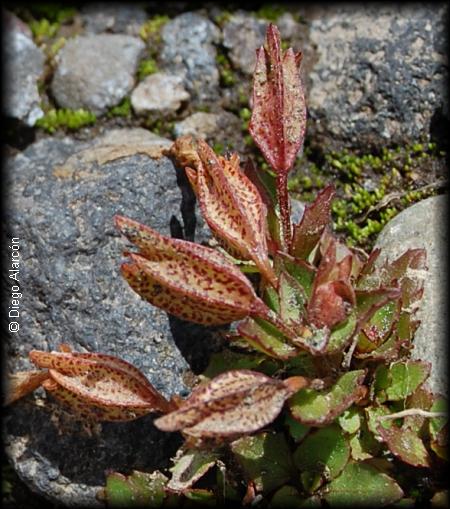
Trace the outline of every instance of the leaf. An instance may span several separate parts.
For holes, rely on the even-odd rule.
[[[377,507],[386,506],[395,502],[403,497],[403,492],[399,485],[390,477],[367,463],[350,461],[345,468],[339,477],[335,479],[329,484],[325,498],[326,502],[332,506],[343,507],[355,507],[360,506],[365,507],[372,506]]]
[[[336,325],[331,332],[328,344],[324,353],[328,354],[328,355],[337,353],[342,352],[351,340],[357,330],[358,323],[356,314],[353,310],[348,316],[346,320]]]
[[[197,152],[199,159],[195,170],[186,166],[186,173],[192,185],[198,200],[203,217],[212,231],[219,239],[232,256],[248,260],[253,260],[263,275],[272,285],[276,287],[276,277],[270,264],[266,239],[267,225],[267,209],[256,187],[240,168],[238,154],[233,154],[230,159],[217,156],[204,140],[198,139],[197,144]]]
[[[115,472],[108,475],[106,479],[106,486],[104,489],[104,495],[108,507],[116,508],[129,507],[148,507],[157,508],[162,507],[166,494],[164,488],[168,480],[161,472],[146,473],[137,471],[134,471],[128,476]]]
[[[406,428],[399,428],[394,425],[387,429],[380,425],[378,427],[378,433],[386,443],[390,451],[401,460],[416,467],[430,467],[430,462],[428,453],[422,441],[417,435],[416,431]]]
[[[297,324],[301,324],[306,315],[306,295],[302,286],[291,276],[285,272],[281,272],[279,279],[279,285],[278,289],[279,295],[280,315],[282,320],[290,326],[294,326]]]
[[[221,325],[243,318],[259,306],[265,306],[257,297],[250,283],[240,270],[214,250],[191,242],[165,237],[150,228],[132,220],[119,216],[115,216],[116,225],[125,236],[140,249],[140,254],[129,254],[130,262],[122,264],[121,270],[125,278],[133,289],[152,304],[182,319],[206,325]]]
[[[298,259],[307,260],[309,255],[317,244],[324,230],[331,223],[331,202],[335,194],[334,186],[329,185],[320,192],[312,204],[306,206],[301,220],[298,225],[294,225],[293,234],[293,240],[291,246],[291,254]]]
[[[155,420],[154,424],[163,431],[174,431],[181,430],[190,436],[203,438],[212,437],[233,437],[255,431],[270,423],[278,416],[285,402],[293,393],[294,389],[283,383],[260,373],[248,370],[231,370],[194,389],[190,397],[181,404],[179,409]]]
[[[314,491],[322,484],[338,476],[348,462],[350,455],[350,447],[348,441],[344,436],[341,429],[335,423],[323,428],[315,431],[309,434],[299,446],[294,453],[294,461],[296,466],[302,473],[302,481],[305,488],[308,492]]]
[[[244,369],[257,370],[269,376],[273,375],[279,368],[279,364],[278,362],[258,353],[248,353],[238,352],[228,349],[224,349],[219,352],[212,354],[208,365],[202,376],[210,379],[220,374],[229,370],[240,369]]]
[[[396,401],[401,400],[412,394],[428,377],[430,373],[430,365],[423,361],[408,361],[404,362],[394,362],[389,368],[389,373],[388,375],[390,382],[385,391],[386,399],[390,401]]]
[[[263,352],[267,355],[274,358],[285,360],[292,357],[297,356],[299,352],[297,348],[288,343],[284,335],[271,324],[264,320],[258,319],[247,318],[240,323],[237,329],[238,333],[252,346],[256,349]]]
[[[257,50],[256,63],[253,86],[253,108],[249,128],[250,133],[268,163],[279,173],[287,173],[291,167],[303,142],[306,123],[306,108],[304,95],[299,73],[299,68],[301,60],[301,53],[294,53],[291,47],[283,54],[281,47],[279,31],[275,25],[269,24],[266,35],[265,47]]]
[[[435,439],[437,435],[444,427],[448,421],[448,415],[444,417],[434,417],[429,420],[429,425],[430,435]],[[441,396],[437,396],[435,400],[431,406],[430,411],[435,412],[443,412],[448,413],[448,404],[447,399]]]
[[[215,465],[218,458],[217,454],[208,451],[192,450],[193,451],[188,451],[182,456],[174,460],[175,464],[170,470],[172,473],[172,477],[167,486],[170,489],[175,492],[184,493],[187,489],[192,487],[209,469]]]
[[[314,426],[322,426],[328,424],[361,397],[361,389],[365,376],[365,370],[349,371],[341,376],[338,380],[331,388],[324,391],[319,391],[309,388],[302,389],[293,396],[289,402],[289,407],[294,418],[304,424]]]
[[[254,483],[257,491],[267,493],[286,483],[291,477],[293,473],[293,465],[290,451],[284,435],[280,433],[272,433],[264,432],[253,436],[243,437],[235,441],[231,445],[231,449],[235,457],[243,469],[246,479]]]
[[[293,276],[303,289],[308,299],[310,298],[316,271],[315,267],[304,261],[300,260],[282,252],[278,252],[275,259],[275,263],[280,261],[283,269],[292,276]]]
[[[346,319],[352,307],[356,302],[355,294],[350,279],[352,267],[352,255],[349,255],[338,261],[337,256],[338,243],[333,239],[329,244],[321,260],[314,282],[311,297],[309,301],[307,310],[308,314],[308,321],[318,327],[332,327],[338,323]]]
[[[52,383],[45,383],[44,387],[53,393],[56,397],[65,401],[83,414],[86,406],[91,407],[93,412],[101,419],[112,420],[129,420],[148,413],[157,411],[166,412],[171,410],[172,406],[149,382],[139,370],[124,360],[109,355],[96,353],[62,352],[45,352],[33,350],[28,354],[33,363],[42,368],[48,368]]]
[[[361,426],[361,422],[363,418],[361,414],[361,410],[354,406],[352,406],[343,412],[337,419],[337,421],[343,430],[347,433],[351,434],[355,433],[359,430]]]
[[[23,371],[8,375],[6,382],[6,391],[3,404],[4,406],[8,405],[32,392],[42,385],[45,380],[49,378],[49,373],[45,370],[32,370],[28,371]]]
[[[285,424],[288,426],[290,435],[296,442],[300,442],[309,432],[311,428],[308,426],[304,425],[293,418],[290,414],[285,414]]]

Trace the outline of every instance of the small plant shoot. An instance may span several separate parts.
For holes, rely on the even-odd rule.
[[[269,24],[264,46],[257,50],[249,131],[270,168],[258,168],[254,161],[241,162],[238,153],[220,156],[202,139],[187,135],[177,139],[165,154],[185,172],[195,194],[201,213],[220,247],[215,249],[181,239],[166,237],[135,219],[116,214],[114,222],[126,245],[121,269],[125,291],[134,291],[151,304],[183,320],[207,326],[224,326],[235,322],[223,351],[215,354],[189,396],[184,399],[174,393],[169,401],[159,393],[139,370],[125,361],[106,354],[73,352],[63,344],[58,352],[30,351],[29,356],[36,369],[16,374],[10,380],[6,403],[11,403],[40,387],[83,420],[95,422],[132,420],[153,413],[155,426],[164,433],[181,433],[185,440],[170,469],[163,472],[108,472],[100,497],[108,507],[189,507],[197,503],[211,506],[233,504],[263,507],[337,506],[428,502],[406,481],[446,467],[447,412],[445,399],[425,387],[431,366],[410,356],[419,322],[415,315],[422,296],[427,253],[421,249],[409,249],[395,261],[379,263],[380,250],[367,254],[344,243],[331,232],[331,214],[335,190],[331,183],[314,198],[296,224],[291,219],[287,179],[305,139],[306,101],[299,71],[303,55],[290,48],[283,52],[278,28]]]

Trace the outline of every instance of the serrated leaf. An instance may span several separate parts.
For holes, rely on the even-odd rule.
[[[263,352],[271,357],[278,359],[286,360],[299,354],[299,350],[290,344],[282,333],[271,324],[264,320],[258,319],[247,318],[240,323],[237,329],[239,334],[252,346],[258,350]]]
[[[214,250],[191,242],[166,237],[146,226],[121,216],[115,216],[116,225],[125,236],[140,249],[140,254],[129,254],[130,262],[122,264],[122,273],[132,288],[140,295],[154,305],[182,319],[206,325],[219,325],[241,319],[250,314],[255,307],[265,306],[257,297],[250,283],[240,270]]]
[[[163,431],[174,431],[181,430],[187,435],[200,438],[215,437],[232,438],[239,435],[253,432],[270,423],[278,416],[285,402],[293,393],[294,389],[281,381],[270,378],[260,373],[248,370],[231,370],[196,388],[188,399],[181,403],[179,409],[155,420],[154,424]]]
[[[422,361],[408,361],[404,362],[394,362],[389,368],[390,383],[385,392],[387,401],[396,401],[401,400],[412,394],[428,377],[430,373],[430,365]]]
[[[337,248],[338,244],[336,240],[332,239],[329,243],[319,265],[307,309],[308,315],[308,321],[318,327],[332,327],[338,323],[346,319],[352,307],[356,302],[355,292],[350,281],[350,277],[352,269],[352,255],[345,256],[343,259],[337,260]]]
[[[267,224],[267,209],[256,187],[239,167],[239,158],[237,154],[233,154],[230,159],[217,156],[204,140],[200,139],[196,141],[196,148],[199,158],[194,169],[187,167],[186,172],[196,194],[203,217],[212,231],[219,239],[232,256],[246,260],[253,260],[263,275],[272,285],[276,287],[276,277],[269,262],[266,238]]]
[[[319,192],[313,203],[306,205],[304,213],[299,224],[294,226],[293,231],[293,239],[290,254],[299,259],[307,260],[309,255],[320,239],[324,230],[331,223],[331,202],[335,194],[334,186],[330,185]]]
[[[243,469],[247,479],[255,483],[256,490],[265,493],[269,492],[286,483],[291,477],[293,473],[293,466],[291,454],[284,435],[280,433],[270,433],[264,432],[253,436],[243,437],[235,441],[230,446],[235,457]]]
[[[365,507],[372,506],[379,507],[386,506],[395,502],[403,497],[403,492],[399,485],[390,477],[367,463],[350,461],[345,468],[341,475],[335,479],[328,485],[325,497],[326,502],[332,507],[361,506]]]
[[[350,455],[350,447],[348,441],[344,436],[341,428],[334,423],[326,427],[310,433],[298,447],[293,455],[295,464],[299,470],[308,475],[302,475],[302,479],[304,486],[309,492],[314,491],[323,483],[332,479],[338,476],[348,462]]]
[[[287,173],[291,167],[303,142],[306,120],[306,107],[304,95],[299,73],[301,58],[301,53],[295,53],[290,47],[286,52],[282,53],[279,31],[275,25],[271,24],[267,28],[265,47],[261,47],[257,52],[253,86],[253,108],[249,127],[249,131],[268,163],[279,173]]]
[[[365,370],[358,370],[345,373],[338,380],[331,388],[323,391],[319,391],[309,388],[302,389],[293,396],[289,402],[289,407],[294,418],[304,424],[315,426],[322,426],[331,422],[339,415],[361,397],[361,389],[365,376]]]
[[[400,428],[396,426],[392,426],[387,429],[380,425],[378,427],[378,433],[383,439],[391,452],[401,460],[411,465],[418,467],[430,467],[429,455],[422,441],[417,435],[415,431],[408,428]]]
[[[8,405],[32,392],[42,385],[45,380],[49,378],[49,373],[45,370],[32,370],[28,371],[23,371],[9,374],[6,381],[6,391],[3,403],[3,405]]]
[[[172,477],[167,486],[170,489],[175,492],[183,493],[194,485],[209,469],[215,465],[218,458],[218,455],[208,451],[194,450],[186,452],[182,457],[176,458],[174,466],[170,470],[172,473]]]
[[[99,420],[129,420],[151,412],[159,411],[164,412],[170,411],[173,407],[149,382],[139,370],[126,361],[110,355],[95,353],[63,352],[45,352],[34,350],[29,353],[30,360],[39,367],[48,369],[51,380],[44,381],[44,388],[50,391],[59,399],[64,401],[82,415],[89,407],[92,415],[97,415]]]
[[[165,498],[165,493],[164,488],[168,479],[161,472],[157,471],[150,474],[137,471],[133,471],[131,475],[127,476],[115,472],[108,475],[106,479],[106,486],[104,490],[107,507],[148,507],[157,508],[162,506]]]

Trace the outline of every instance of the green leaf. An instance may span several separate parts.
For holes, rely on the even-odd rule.
[[[321,504],[320,497],[314,496],[305,499],[304,496],[299,494],[298,490],[294,487],[289,485],[285,485],[276,492],[269,503],[269,509],[279,509],[281,508],[286,509],[309,508],[320,508]]]
[[[294,418],[304,424],[317,426],[326,424],[332,421],[345,410],[351,406],[353,402],[360,397],[361,386],[365,377],[365,370],[356,370],[344,374],[339,379],[331,388],[324,391],[319,391],[308,388],[303,389],[296,393],[289,401],[289,407]]]
[[[237,369],[245,369],[256,370],[268,375],[271,376],[279,367],[278,363],[264,355],[256,353],[245,353],[237,352],[227,349],[222,350],[222,351],[212,354],[208,366],[202,375],[210,379],[226,371]]]
[[[398,428],[397,426],[391,426],[388,430],[379,424],[378,429],[379,434],[386,443],[390,451],[401,460],[411,465],[418,467],[429,467],[430,465],[428,453],[422,441],[414,430],[402,428]]]
[[[287,342],[283,334],[271,324],[261,319],[254,319],[248,318],[240,322],[237,330],[251,346],[258,350],[263,352],[271,357],[284,360],[297,355],[299,351]]]
[[[252,436],[247,436],[237,440],[231,444],[232,451],[242,468],[247,479],[254,482],[257,490],[266,493],[288,482],[293,473],[293,466],[291,454],[284,435],[280,433],[275,434],[267,432],[263,432]]]
[[[279,277],[279,291],[280,313],[282,320],[289,324],[289,323],[293,324],[300,323],[304,317],[306,312],[306,306],[307,300],[305,292],[302,286],[292,276],[285,272],[282,272]]]
[[[206,489],[191,489],[184,492],[184,496],[189,500],[182,506],[187,509],[191,507],[193,508],[197,507],[197,504],[202,505],[209,507],[217,507],[216,503],[215,496],[214,492]]]
[[[375,407],[369,407],[365,408],[365,413],[366,411],[368,429],[376,436],[378,435],[378,427],[381,422],[382,427],[388,428],[392,426],[393,421],[389,419],[382,420],[378,419],[382,416],[388,415],[392,412],[384,405],[380,405]]]
[[[355,313],[351,312],[347,318],[332,329],[328,344],[327,345],[325,353],[328,354],[338,353],[342,351],[352,338],[356,328],[357,324],[357,318]]]
[[[422,361],[407,361],[405,362],[396,362],[391,365],[389,369],[389,374],[391,381],[390,385],[386,389],[386,398],[390,401],[396,401],[401,400],[412,394],[428,377],[430,372],[430,365]]]
[[[131,475],[127,476],[115,472],[108,475],[106,481],[105,494],[107,507],[141,507],[145,506],[157,508],[162,506],[165,496],[164,488],[168,479],[161,472],[157,471],[150,474],[137,471],[133,471]]]
[[[295,442],[299,442],[307,435],[311,428],[302,424],[293,418],[290,414],[285,414],[285,424],[288,426],[290,434],[295,441]]]
[[[294,454],[294,461],[296,465],[302,473],[302,480],[305,488],[309,491],[313,491],[323,483],[338,476],[348,462],[350,455],[350,447],[348,441],[344,436],[339,426],[333,424],[309,434],[296,450]]]
[[[346,410],[339,416],[337,420],[342,429],[347,433],[352,434],[356,432],[360,429],[362,417],[361,410],[354,406],[352,406]]]
[[[175,458],[175,464],[170,470],[172,473],[172,477],[167,486],[174,491],[184,493],[187,489],[192,487],[198,479],[200,479],[209,469],[215,465],[217,459],[217,455],[209,451],[191,450],[179,458]]]
[[[371,465],[361,462],[356,463],[351,461],[347,465],[341,475],[329,484],[327,493],[324,498],[332,506],[344,507],[371,506],[379,507],[388,505],[395,502],[403,497],[403,492],[399,485],[389,476],[381,472]]]
[[[307,297],[309,299],[311,295],[314,278],[316,273],[316,269],[305,261],[297,259],[284,253],[278,252],[275,259],[281,260],[285,271],[295,278],[296,280],[304,290]]]
[[[434,440],[442,430],[448,421],[448,415],[443,417],[435,417],[430,419],[429,424],[429,430],[431,436]],[[430,409],[430,411],[435,412],[445,412],[448,414],[448,403],[447,399],[439,395],[435,400]]]

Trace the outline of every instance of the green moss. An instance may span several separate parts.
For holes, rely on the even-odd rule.
[[[221,27],[231,19],[232,13],[226,10],[224,10],[219,14],[214,17],[214,22]]]
[[[51,109],[41,118],[36,121],[35,126],[40,127],[50,133],[56,132],[55,131],[60,128],[65,128],[71,130],[76,130],[87,125],[95,124],[96,118],[95,113],[82,109],[75,110],[65,109]]]
[[[141,27],[139,31],[139,35],[145,42],[151,39],[160,41],[160,32],[163,26],[170,20],[169,16],[165,15],[155,15],[146,21]]]
[[[259,8],[255,13],[256,17],[270,21],[275,22],[277,21],[278,17],[286,12],[285,8],[279,5],[275,4],[265,4]]]
[[[129,97],[126,97],[117,105],[111,108],[108,113],[108,117],[127,117],[131,116],[132,112],[131,105],[131,101]]]
[[[216,57],[216,62],[219,72],[220,78],[220,82],[222,86],[227,87],[233,86],[237,81],[230,61],[226,53],[224,48],[219,48]]]
[[[142,60],[139,65],[138,70],[138,76],[139,80],[142,80],[147,76],[155,73],[159,71],[156,61],[152,58],[147,58],[149,59]]]

